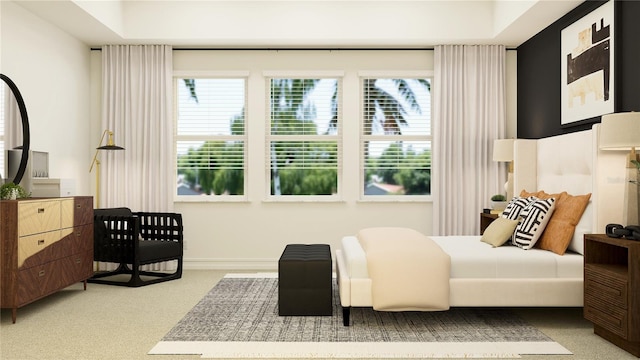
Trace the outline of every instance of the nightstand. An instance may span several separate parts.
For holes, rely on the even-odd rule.
[[[640,241],[614,238],[610,238],[603,234],[586,234],[584,238],[584,317],[594,324],[594,333],[636,356],[640,356]]]
[[[498,214],[486,213],[480,213],[480,234],[482,235],[487,227],[498,217]]]

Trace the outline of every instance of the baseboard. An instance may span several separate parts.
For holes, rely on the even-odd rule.
[[[240,258],[234,259],[197,258],[196,258],[183,258],[183,268],[186,270],[246,270],[277,271],[278,267],[278,259],[257,259],[253,258],[249,259],[244,259]]]
[[[183,269],[188,270],[248,270],[265,271],[269,272],[278,271],[278,259],[260,259],[252,258],[248,259],[238,258],[234,259],[188,258],[183,258]],[[332,268],[335,272],[335,259]]]

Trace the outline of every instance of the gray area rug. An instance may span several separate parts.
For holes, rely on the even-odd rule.
[[[333,316],[284,317],[278,315],[278,280],[274,278],[224,278],[181,320],[163,337],[162,342],[421,342],[554,342],[545,335],[508,310],[492,308],[455,308],[442,312],[379,312],[369,308],[353,308],[351,314],[352,324],[348,327],[343,326],[337,288],[334,283],[334,307]]]

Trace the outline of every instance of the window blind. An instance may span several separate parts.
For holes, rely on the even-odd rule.
[[[267,117],[268,150],[266,152],[271,182],[271,195],[332,195],[337,191],[338,173],[341,164],[340,111],[339,103],[341,95],[340,79],[335,78],[283,77],[269,77],[268,82],[268,96],[269,102]]]
[[[361,121],[361,161],[364,177],[364,195],[423,195],[429,193],[431,187],[427,185],[431,167],[431,124],[430,79],[405,78],[361,77],[362,106]],[[393,189],[383,191],[379,189]]]
[[[178,195],[244,195],[244,177],[246,153],[245,109],[246,105],[246,78],[178,78],[177,83],[177,107],[176,142]]]

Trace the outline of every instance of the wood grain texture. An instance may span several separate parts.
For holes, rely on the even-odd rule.
[[[611,238],[604,235],[587,234],[584,239],[585,243],[584,288],[584,317],[594,323],[594,332],[602,337],[636,356],[640,356],[640,241],[629,240],[620,238]]]
[[[4,201],[0,202],[2,225],[0,262],[2,266],[0,304],[2,308],[11,308],[14,323],[18,308],[55,292],[74,283],[86,280],[93,275],[93,201],[91,197],[70,198],[51,198]]]

